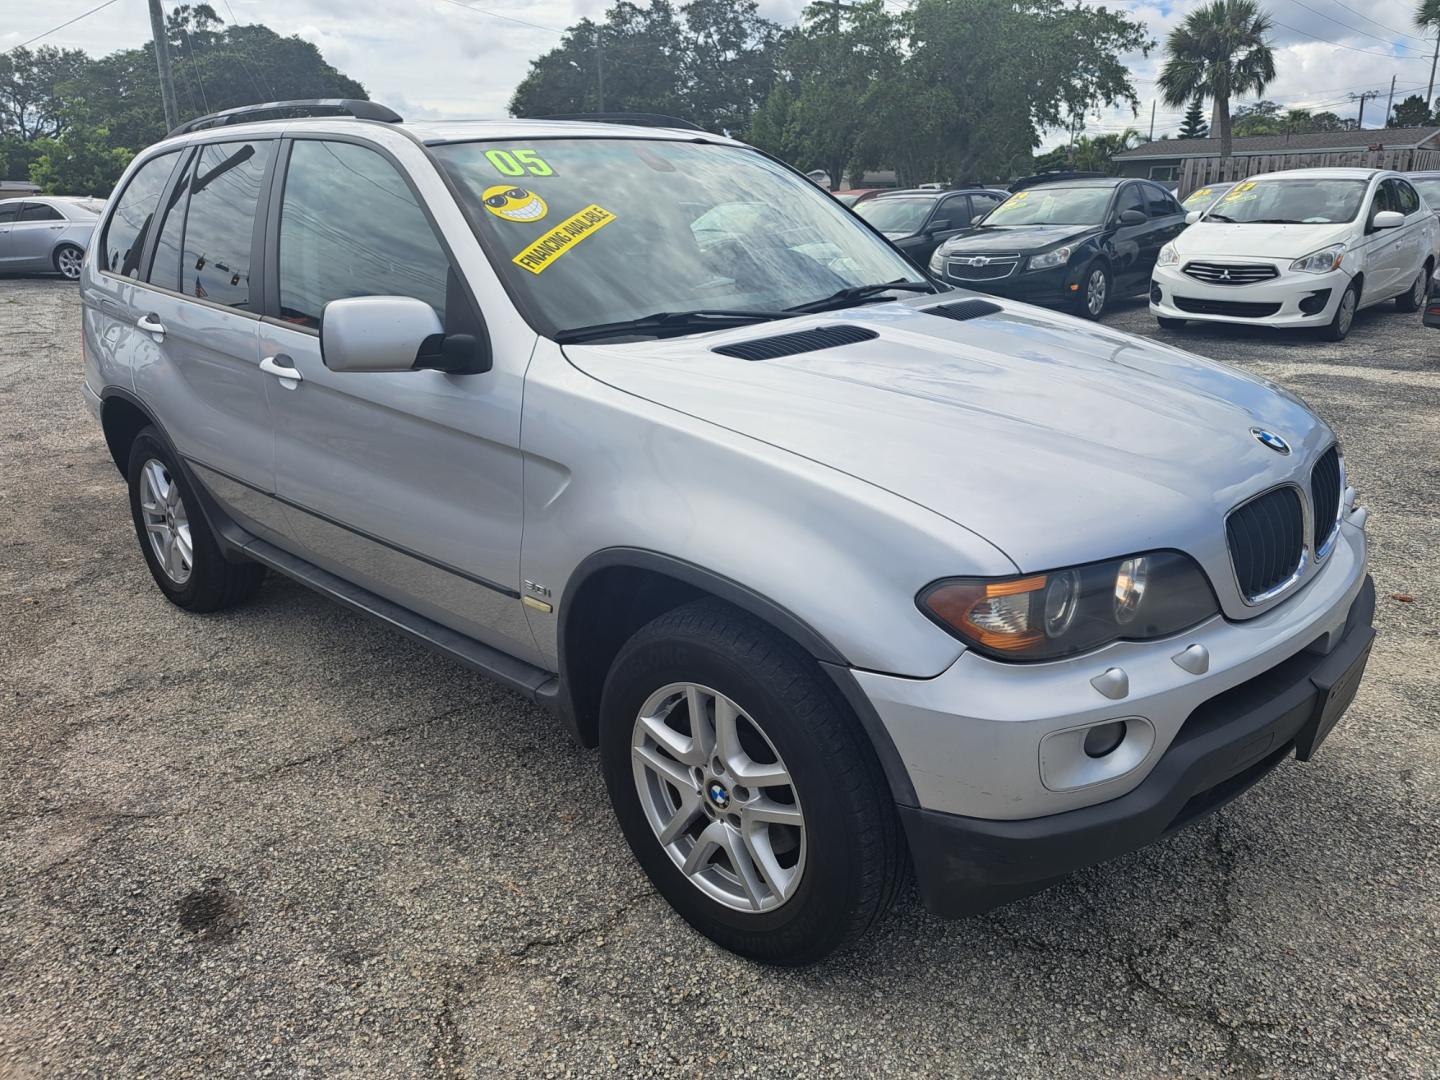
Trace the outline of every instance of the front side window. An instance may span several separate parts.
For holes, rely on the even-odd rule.
[[[118,201],[105,227],[97,263],[101,269],[126,276],[137,276],[141,257],[161,193],[166,185],[179,155],[178,150],[159,155],[140,166]]]
[[[1333,224],[1351,221],[1357,217],[1366,192],[1367,182],[1362,180],[1315,178],[1262,179],[1244,180],[1229,190],[1206,214],[1205,220],[1226,223],[1315,224]]]
[[[846,287],[898,281],[923,283],[925,279],[890,246],[859,223],[839,203],[802,176],[748,148],[659,139],[569,138],[526,142],[477,142],[435,146],[432,151],[457,185],[493,265],[542,333],[639,318],[659,312],[714,310],[774,311],[823,299]],[[935,200],[919,199],[921,222]]]
[[[275,147],[274,141],[257,141],[209,144],[202,148],[192,180],[181,263],[181,289],[182,293],[246,311],[258,306],[260,298],[250,296],[251,250],[257,204]]]
[[[49,205],[36,203],[26,203],[18,218],[19,222],[32,222],[63,221],[64,217],[59,211]]]
[[[985,226],[1072,224],[1103,224],[1113,188],[1106,187],[1056,187],[1047,186],[1022,190],[1013,195],[998,207],[986,220]],[[1137,197],[1134,208],[1140,208]]]
[[[299,326],[318,327],[325,306],[330,300],[371,295],[399,295],[424,300],[445,320],[448,259],[412,192],[398,171],[379,153],[353,144],[299,139],[294,143],[285,182],[279,233],[279,287],[282,318]]]
[[[20,212],[22,204],[17,202],[0,203],[0,224],[6,224],[14,222],[18,216]]]

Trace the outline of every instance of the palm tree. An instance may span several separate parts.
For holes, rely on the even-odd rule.
[[[1157,83],[1164,100],[1169,107],[1179,107],[1196,97],[1214,102],[1214,117],[1211,134],[1220,137],[1222,161],[1231,155],[1230,97],[1253,93],[1258,97],[1275,77],[1274,55],[1265,35],[1272,29],[1271,18],[1254,0],[1215,0],[1187,16],[1183,23],[1171,32],[1165,44],[1167,57]]]
[[[1440,61],[1440,0],[1421,0],[1416,12],[1415,21],[1418,28],[1431,30],[1437,33],[1436,49],[1432,62],[1429,84],[1425,101],[1428,108],[1433,101],[1436,70],[1436,63]]]
[[[1088,171],[1111,172],[1113,159],[1116,154],[1132,149],[1144,140],[1137,129],[1127,127],[1123,132],[1093,136],[1081,135],[1077,137],[1070,152],[1070,164],[1073,169]]]

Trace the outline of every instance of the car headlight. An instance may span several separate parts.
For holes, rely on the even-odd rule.
[[[930,258],[929,263],[929,269],[932,274],[939,275],[943,275],[943,269],[944,259],[941,247],[937,247]]]
[[[1145,640],[1173,635],[1218,613],[1218,603],[1205,575],[1191,558],[1176,551],[1156,551],[1044,573],[998,578],[949,578],[929,584],[916,598],[921,611],[943,628],[979,652],[998,659],[1025,661],[1050,660],[1086,652],[1117,640]]]
[[[1027,270],[1039,270],[1052,268],[1065,265],[1071,256],[1073,249],[1068,246],[1063,246],[1052,251],[1029,257],[1027,265]]]
[[[1157,266],[1169,266],[1178,263],[1178,254],[1173,243],[1168,243],[1160,249],[1157,259]]]
[[[1296,259],[1291,265],[1291,270],[1299,272],[1321,274],[1330,272],[1340,267],[1345,251],[1344,244],[1336,244]]]

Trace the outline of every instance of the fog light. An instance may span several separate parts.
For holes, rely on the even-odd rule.
[[[1312,315],[1322,312],[1328,303],[1331,293],[1331,289],[1322,289],[1310,293],[1298,302],[1299,309],[1303,314]]]
[[[1158,284],[1152,284],[1150,291],[1150,301],[1155,304],[1161,304],[1163,297],[1162,291]]]
[[[1114,752],[1124,740],[1128,725],[1123,721],[1117,721],[1094,726],[1086,732],[1083,746],[1085,754],[1091,758],[1103,758]]]

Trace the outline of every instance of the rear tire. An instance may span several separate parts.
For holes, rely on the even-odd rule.
[[[1163,329],[1175,331],[1183,329],[1187,324],[1187,320],[1182,318],[1174,318],[1157,316],[1158,325]]]
[[[1334,316],[1329,324],[1321,330],[1321,337],[1325,340],[1335,342],[1344,340],[1348,335],[1352,327],[1360,295],[1358,282],[1350,285],[1343,294]]]
[[[83,249],[76,245],[68,243],[64,243],[57,247],[52,257],[52,261],[56,271],[68,280],[79,280],[84,253]]]
[[[660,893],[690,925],[726,949],[766,964],[810,964],[859,937],[891,906],[906,865],[898,815],[873,749],[834,687],[805,652],[761,621],[717,601],[701,600],[661,615],[636,633],[621,649],[606,680],[601,705],[600,741],[605,780],[622,830],[637,859]],[[693,709],[702,717],[698,747],[689,718]]]
[[[1395,305],[1398,311],[1405,313],[1412,313],[1419,310],[1424,305],[1431,272],[1428,262],[1420,271],[1415,281],[1407,292],[1395,298]]]
[[[133,521],[143,556],[158,587],[174,605],[195,613],[217,611],[242,602],[254,594],[264,580],[265,568],[252,562],[233,563],[226,560],[207,523],[197,497],[155,427],[142,428],[132,444],[127,472]]]

